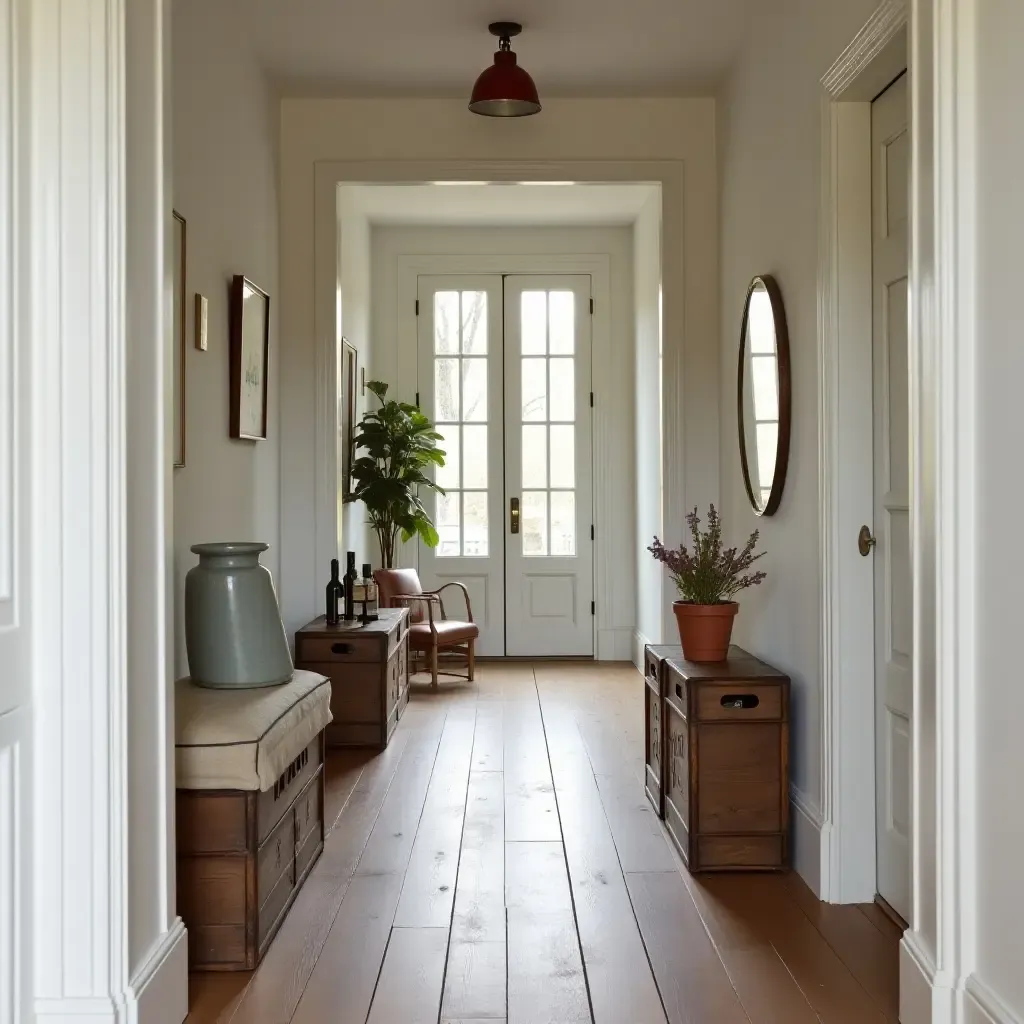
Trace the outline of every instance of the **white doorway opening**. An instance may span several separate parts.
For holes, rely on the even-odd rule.
[[[660,407],[660,327],[662,187],[658,184],[452,183],[444,185],[342,184],[338,186],[339,245],[335,309],[338,334],[357,347],[366,378],[385,380],[402,400],[417,401],[446,433],[458,432],[457,457],[446,469],[443,484],[456,498],[444,501],[444,531],[453,535],[434,552],[410,546],[401,552],[402,564],[418,566],[425,587],[457,578],[470,589],[484,655],[594,657],[601,660],[633,660],[642,628],[638,605],[661,611],[662,581],[639,580],[636,551],[653,512],[660,527],[662,459]],[[462,293],[487,297],[487,356],[460,354],[464,372],[488,384],[487,420],[466,420],[461,391],[458,422],[447,422],[455,411],[435,409],[435,361],[454,358],[436,351],[435,297]],[[574,354],[524,352],[522,309],[542,296],[546,306],[571,299]],[[372,545],[357,507],[342,510],[339,546],[370,551]],[[523,373],[546,379],[546,408],[523,413]],[[658,481],[656,508],[646,499],[639,519],[637,476]],[[572,370],[571,420],[562,396],[565,388],[551,377]],[[521,529],[534,520],[546,528],[512,533],[512,498],[518,498]],[[486,447],[487,457],[467,462],[464,442]],[[479,535],[486,508],[486,545],[458,531],[468,524]],[[541,431],[548,449],[542,467],[532,455]],[[571,474],[560,456],[572,432]],[[367,392],[357,404],[357,417],[372,398]],[[641,381],[647,396],[642,411],[637,404]],[[658,638],[656,622],[642,631]],[[462,551],[472,539],[473,555]]]

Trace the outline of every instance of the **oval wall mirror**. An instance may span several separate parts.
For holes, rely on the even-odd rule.
[[[771,515],[779,508],[787,471],[790,436],[791,392],[789,338],[781,292],[771,275],[755,277],[747,293],[742,321],[738,373],[738,420],[741,463],[747,494],[754,510],[759,515]]]

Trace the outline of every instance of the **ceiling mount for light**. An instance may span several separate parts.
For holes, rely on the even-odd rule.
[[[499,38],[499,49],[494,55],[494,63],[480,74],[474,86],[469,106],[470,111],[484,116],[513,117],[535,114],[542,109],[536,87],[530,75],[517,64],[516,55],[511,49],[511,39],[522,31],[521,24],[509,22],[497,22],[489,25],[489,31]]]

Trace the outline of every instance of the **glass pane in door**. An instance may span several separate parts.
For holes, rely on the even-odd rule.
[[[577,546],[577,525],[575,483],[575,293],[567,290],[527,290],[521,294],[522,468],[521,486],[523,493],[523,557],[575,557]]]
[[[488,324],[487,292],[472,290],[435,291],[434,298],[434,421],[444,440],[438,443],[447,453],[445,466],[437,469],[435,481],[446,493],[436,495],[436,523],[441,540],[436,554],[443,557],[487,557],[489,553],[488,526],[488,392],[487,384]]]

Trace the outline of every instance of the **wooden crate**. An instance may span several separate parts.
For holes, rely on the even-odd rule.
[[[735,646],[724,663],[701,666],[670,657],[665,662],[665,762],[663,780],[666,825],[690,871],[779,870],[788,867],[789,849],[788,745],[789,741],[789,678]]]
[[[672,656],[681,657],[681,646],[647,645],[645,649],[645,687],[644,691],[645,747],[645,791],[650,802],[661,819],[665,814],[663,777],[665,762],[665,686],[666,682],[665,665],[666,659]]]
[[[298,756],[271,789],[264,791],[178,789],[176,796],[177,836],[177,891],[179,912],[189,932],[189,964],[193,970],[252,970],[258,965],[324,846],[324,733],[320,733]]]
[[[323,616],[309,623],[295,634],[296,667],[319,673],[331,679],[331,709],[333,720],[327,727],[326,735],[328,747],[359,746],[385,748],[408,701],[409,662],[408,647],[408,609],[380,609],[378,620],[363,626],[357,622],[328,626]]]

